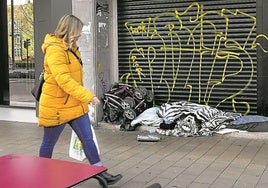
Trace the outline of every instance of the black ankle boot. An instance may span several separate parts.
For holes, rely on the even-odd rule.
[[[118,182],[123,176],[120,174],[116,175],[112,175],[105,171],[106,172],[104,172],[100,174],[99,175],[106,180],[108,185],[112,185]]]

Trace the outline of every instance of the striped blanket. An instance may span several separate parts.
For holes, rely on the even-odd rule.
[[[238,113],[229,112],[225,112],[212,107],[195,103],[184,101],[178,101],[180,102],[166,103],[162,104],[157,112],[159,117],[163,118],[165,126],[165,129],[161,128],[161,125],[156,131],[157,133],[166,135],[181,136],[187,137],[190,136],[211,136],[214,132],[224,128],[228,125],[233,121],[242,116],[242,114]],[[172,129],[167,129],[168,125],[173,125]]]

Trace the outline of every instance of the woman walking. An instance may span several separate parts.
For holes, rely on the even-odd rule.
[[[83,24],[80,19],[72,15],[64,15],[60,20],[53,34],[46,34],[42,48],[44,55],[44,77],[45,81],[42,90],[39,103],[39,110],[38,125],[44,128],[44,133],[42,142],[40,149],[39,156],[44,157],[51,158],[55,144],[66,125],[69,124],[78,136],[81,141],[86,156],[90,164],[99,166],[103,165],[94,142],[91,127],[92,126],[88,115],[89,109],[87,104],[91,104],[95,105],[100,103],[99,99],[93,93],[83,86],[83,80],[82,63],[79,50],[77,45],[77,41],[81,35]],[[122,178],[122,174],[112,175],[107,172],[105,172],[100,175],[107,181],[108,185],[114,184]]]

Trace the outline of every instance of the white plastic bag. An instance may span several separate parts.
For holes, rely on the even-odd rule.
[[[69,155],[70,157],[80,161],[82,161],[86,158],[81,142],[75,132],[72,129],[71,142],[70,140]]]
[[[86,157],[83,149],[82,144],[75,132],[72,130],[70,145],[69,150],[69,155],[70,157],[80,161],[82,161],[87,158]],[[93,133],[93,139],[97,148],[99,155],[100,153],[100,152],[97,140],[94,129],[91,125],[92,135]]]

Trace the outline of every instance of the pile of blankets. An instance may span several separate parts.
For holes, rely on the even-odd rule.
[[[178,101],[180,102],[166,103],[163,104],[159,107],[157,107],[146,110],[139,116],[131,122],[131,126],[144,125],[151,125],[157,127],[156,132],[163,135],[182,136],[186,137],[191,136],[211,136],[215,132],[227,127],[226,126],[235,120],[241,117],[242,113],[225,112],[212,107],[195,103],[184,101]]]

